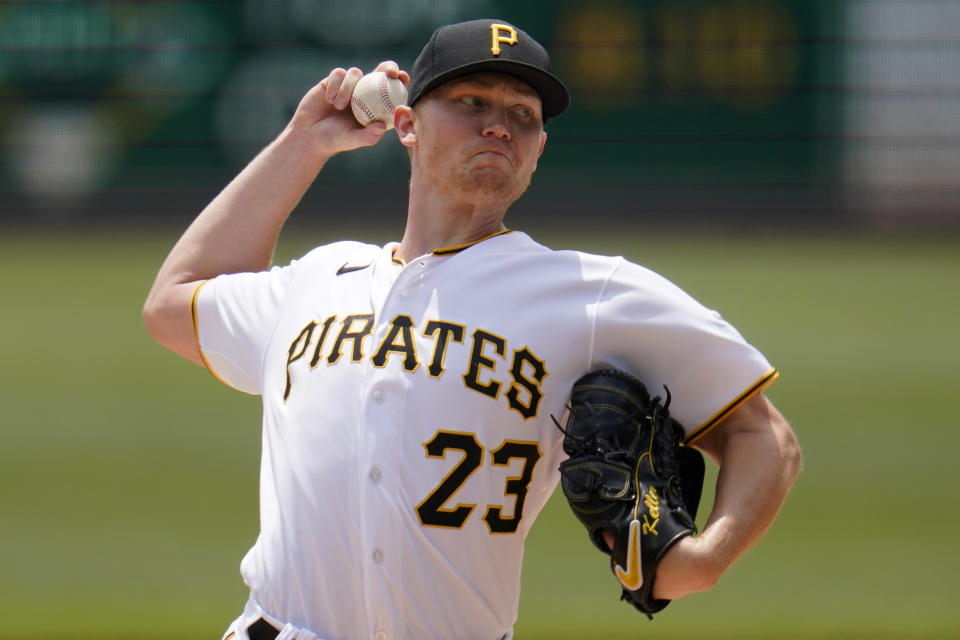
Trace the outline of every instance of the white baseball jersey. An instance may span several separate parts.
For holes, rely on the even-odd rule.
[[[689,442],[775,378],[777,372],[731,325],[663,278],[624,259],[549,249],[513,230],[464,246],[438,250],[405,265],[394,257],[396,243],[381,247],[346,241],[321,247],[289,265],[264,272],[221,276],[201,286],[194,300],[194,318],[203,355],[213,375],[239,390],[263,396],[263,432],[260,494],[261,534],[240,567],[252,594],[247,613],[307,629],[324,639],[509,639],[517,616],[524,538],[558,482],[562,435],[550,418],[562,416],[573,382],[587,371],[611,366],[633,372],[657,395],[666,384],[672,393],[671,415],[686,427]]]

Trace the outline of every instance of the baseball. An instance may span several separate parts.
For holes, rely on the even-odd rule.
[[[397,105],[405,104],[407,97],[407,88],[400,79],[388,77],[384,72],[377,71],[365,75],[360,79],[354,89],[351,101],[351,105],[354,116],[361,125],[366,126],[375,121],[380,121],[386,124],[388,130],[393,128],[393,116],[394,110]]]

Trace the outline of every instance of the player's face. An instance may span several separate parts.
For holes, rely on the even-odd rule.
[[[475,198],[495,198],[508,204],[519,198],[528,186],[545,143],[540,96],[529,85],[509,75],[494,73],[478,73],[451,81],[432,91],[418,105],[417,141],[414,166],[426,175],[434,185],[449,188],[452,192]]]

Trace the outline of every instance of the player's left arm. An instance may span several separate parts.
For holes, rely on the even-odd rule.
[[[712,457],[719,467],[714,505],[702,532],[698,536],[685,538],[666,554],[658,568],[654,592],[655,598],[674,599],[690,593],[709,590],[734,562],[761,539],[777,515],[801,467],[801,451],[793,431],[783,416],[763,394],[757,394],[692,444]]]

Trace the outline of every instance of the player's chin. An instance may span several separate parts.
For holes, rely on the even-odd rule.
[[[499,190],[509,184],[510,180],[509,172],[499,168],[481,165],[470,167],[470,169],[462,174],[463,188],[483,191],[494,190]]]
[[[479,196],[501,200],[508,204],[513,202],[523,194],[529,184],[529,177],[525,180],[521,180],[516,172],[490,169],[478,169],[471,172],[469,177],[470,189]]]

